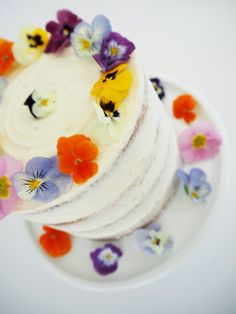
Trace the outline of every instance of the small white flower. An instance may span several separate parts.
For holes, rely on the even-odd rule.
[[[153,229],[152,228],[149,232],[148,238],[143,242],[143,247],[149,249],[150,249],[153,254],[161,255],[165,249],[169,241],[169,237],[167,235],[160,231],[157,231]]]
[[[45,91],[35,90],[32,95],[32,98],[35,102],[32,107],[32,111],[34,115],[38,118],[42,118],[45,117],[55,110],[56,106],[56,96],[54,92],[49,92]]]
[[[112,58],[117,59],[121,58],[125,53],[127,49],[127,47],[120,45],[114,40],[111,40],[109,43],[108,47],[104,52],[104,54],[108,57]]]

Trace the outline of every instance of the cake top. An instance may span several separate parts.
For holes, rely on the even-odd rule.
[[[0,175],[1,211],[3,216],[15,210],[27,211],[46,208],[45,203],[55,206],[75,197],[105,173],[128,142],[134,129],[142,108],[143,92],[142,72],[134,53],[135,47],[133,43],[118,33],[113,31],[109,19],[102,15],[97,15],[89,25],[69,10],[62,10],[57,13],[57,21],[48,22],[45,29],[32,26],[28,26],[22,29],[19,39],[15,43],[0,38],[0,93],[1,97],[0,112]]]

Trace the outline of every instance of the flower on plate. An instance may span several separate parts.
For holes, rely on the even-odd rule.
[[[128,94],[132,81],[132,75],[130,71],[127,67],[127,64],[120,64],[115,68],[107,72],[103,73],[98,81],[94,85],[91,92],[91,95],[96,97],[97,104],[101,106],[107,106],[112,103],[112,107],[114,103],[114,110],[112,111],[117,111],[121,102]]]
[[[48,22],[46,26],[46,30],[50,33],[51,33],[51,37],[46,48],[45,53],[55,53],[60,52],[66,48],[67,47],[71,45],[71,43],[70,36],[74,29],[82,20],[76,15],[68,10],[61,10],[57,12],[57,21],[59,22],[52,21]]]
[[[98,248],[94,251],[90,253],[90,256],[92,260],[95,271],[101,275],[107,275],[116,271],[118,267],[118,260],[123,254],[120,248],[111,243],[108,243],[103,246],[105,247]]]
[[[12,157],[10,156],[5,155],[0,157],[0,219],[2,219],[11,212],[15,209],[19,202],[20,201],[16,194],[14,187],[12,184],[12,178],[11,178],[14,173],[20,171],[22,168],[21,163]]]
[[[144,228],[135,230],[132,235],[132,239],[135,245],[139,250],[144,251],[144,252],[149,254],[160,255],[168,249],[172,247],[173,243],[172,239],[167,235],[161,231],[161,226],[158,224],[153,223]]]
[[[79,23],[75,28],[71,35],[71,39],[72,45],[77,56],[86,56],[88,57],[97,54],[100,50],[103,39],[107,38],[111,31],[111,25],[109,19],[102,15],[97,15],[92,21],[91,25],[87,23],[83,22]]]
[[[179,135],[179,144],[181,156],[186,163],[191,163],[212,158],[218,153],[222,140],[221,136],[216,132],[213,126],[209,123],[205,122],[206,123],[201,123],[197,124],[192,127],[185,130]]]
[[[46,117],[48,115],[55,110],[56,106],[56,96],[54,92],[52,92],[41,90],[36,90],[25,100],[24,105],[28,106],[29,109],[34,118],[38,119]]]
[[[207,177],[203,170],[202,170],[198,168],[192,168],[189,173],[189,174],[185,173],[183,170],[179,169],[177,173],[182,182],[183,182],[185,191],[186,193],[191,199],[194,203],[200,203],[205,202],[208,195],[210,194],[211,190],[211,186],[209,182],[207,182]]]
[[[3,77],[0,76],[0,102],[1,100],[3,91],[5,88],[7,84],[7,80]]]
[[[152,78],[150,79],[155,90],[160,99],[163,99],[165,97],[165,93],[164,88],[159,78]]]
[[[15,60],[12,50],[13,42],[3,39],[0,38],[0,75],[4,75],[5,74],[11,69],[13,65]]]
[[[111,32],[108,38],[104,39],[102,43],[101,49],[99,53],[93,56],[96,61],[101,67],[104,72],[109,70],[113,68],[122,63],[126,63],[129,59],[131,54],[134,50],[135,49],[135,45],[127,39],[126,38],[121,36],[119,33]]]
[[[48,226],[43,226],[43,230],[46,232],[44,234],[40,236],[39,241],[40,244],[43,248],[50,256],[55,257],[59,257],[64,255],[68,253],[71,249],[72,244],[71,241],[71,236],[67,233],[62,231],[56,230]]]
[[[196,114],[193,110],[196,106],[196,101],[191,95],[187,94],[184,94],[179,96],[174,100],[173,105],[173,113],[176,119],[183,119],[186,123],[190,123],[196,119]]]
[[[51,201],[56,198],[63,193],[67,191],[71,184],[71,180],[70,177],[60,173],[58,169],[58,161],[56,156],[51,158],[39,157],[35,157],[29,160],[26,165],[24,172],[18,172],[13,175],[12,180],[17,194],[20,199],[25,200],[34,200],[43,202],[47,202]]]
[[[20,37],[18,42],[14,43],[13,48],[13,53],[15,58],[17,62],[23,65],[27,65],[38,59],[44,51],[47,45],[49,39],[49,35],[48,34],[44,29],[38,28],[32,26],[28,26],[28,27],[23,28],[20,34]]]
[[[96,145],[90,141],[91,139],[83,135],[74,135],[70,137],[59,137],[57,145],[59,165],[60,172],[72,176],[73,181],[78,184],[84,183],[90,178],[97,174],[98,169],[98,165],[94,161],[97,157],[98,153],[98,149]]]

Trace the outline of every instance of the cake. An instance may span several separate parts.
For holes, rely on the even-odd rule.
[[[4,88],[1,99],[0,114],[0,143],[2,162],[0,177],[0,197],[5,205],[1,205],[2,215],[9,213],[22,217],[27,220],[49,226],[83,238],[92,239],[116,239],[128,234],[154,220],[175,193],[176,189],[176,171],[179,165],[179,153],[176,133],[171,121],[149,78],[145,75],[139,62],[133,43],[118,33],[112,31],[109,20],[103,16],[97,16],[90,25],[68,11],[58,11],[58,22],[51,22],[47,24],[46,30],[34,27],[29,27],[24,29],[19,40],[13,44],[5,40],[0,40],[0,53],[8,49],[7,66],[0,65],[0,72]],[[16,170],[4,173],[3,168],[14,166]],[[6,199],[14,196],[14,201],[7,204]]]

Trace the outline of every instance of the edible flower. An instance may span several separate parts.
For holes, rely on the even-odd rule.
[[[86,182],[90,178],[96,174],[98,170],[98,165],[94,161],[97,157],[98,153],[98,149],[96,145],[90,141],[91,139],[83,135],[74,135],[70,137],[60,137],[58,140],[57,146],[59,165],[60,172],[64,174],[71,175],[74,182],[78,184],[82,184]]]
[[[123,254],[120,248],[111,243],[107,243],[102,247],[98,248],[94,251],[90,253],[90,256],[92,260],[94,268],[97,273],[101,275],[107,275],[112,273],[116,271],[118,267],[118,260]]]
[[[80,22],[75,28],[71,35],[71,39],[72,45],[77,56],[81,57],[82,56],[86,56],[88,57],[97,54],[100,50],[103,39],[107,38],[111,31],[111,25],[109,19],[102,15],[97,15],[92,21],[91,25],[84,22]]]
[[[191,95],[187,94],[184,94],[179,96],[174,100],[173,105],[173,113],[176,119],[183,119],[186,123],[190,123],[196,119],[196,114],[193,110],[196,106],[196,101]]]
[[[46,117],[48,115],[55,110],[56,106],[56,96],[54,92],[51,92],[43,90],[35,90],[26,100],[24,104],[24,105],[28,106],[29,109],[34,118],[38,119]]]
[[[12,157],[10,156],[5,155],[0,157],[0,219],[2,219],[16,208],[20,201],[20,200],[17,196],[13,185],[12,184],[12,175],[16,172],[20,171],[22,168],[21,163]]]
[[[208,195],[210,194],[211,190],[211,186],[209,182],[207,182],[207,177],[204,171],[198,168],[192,168],[188,174],[182,170],[180,169],[176,172],[183,183],[184,187],[184,189],[186,193],[194,203],[201,203],[205,202]]]
[[[127,39],[126,38],[121,36],[119,33],[111,32],[108,38],[104,39],[102,43],[101,49],[99,53],[93,56],[96,61],[101,67],[104,72],[109,70],[113,68],[122,63],[126,63],[129,59],[131,54],[134,50],[135,49],[135,45]]]
[[[152,78],[150,79],[155,90],[160,99],[163,99],[165,97],[165,93],[164,88],[162,84],[162,83],[159,78]]]
[[[74,29],[82,20],[76,15],[70,11],[68,10],[62,10],[58,11],[56,16],[58,22],[52,21],[48,22],[46,26],[46,30],[50,33],[51,33],[51,37],[46,48],[45,53],[55,53],[63,51],[66,47],[70,46],[71,44],[70,36]]]
[[[0,38],[0,75],[4,75],[5,74],[11,69],[13,65],[15,60],[12,50],[13,42],[3,39]]]
[[[7,80],[3,77],[0,76],[0,102],[2,97],[2,96],[4,88],[5,88],[7,84]]]
[[[132,237],[133,242],[138,250],[142,251],[148,254],[158,255],[162,255],[165,251],[171,248],[173,244],[172,238],[163,232],[162,233],[160,224],[153,223],[144,228],[138,229],[133,232]]]
[[[39,241],[40,244],[47,253],[48,254],[53,257],[59,257],[64,255],[68,253],[71,249],[72,244],[71,237],[68,233],[62,231],[56,230],[48,226],[43,226],[43,230],[46,232],[44,234],[40,236]]]
[[[18,172],[14,174],[12,179],[14,187],[19,198],[23,200],[34,200],[43,202],[47,202],[51,201],[56,198],[63,193],[67,191],[71,184],[71,180],[70,177],[60,173],[58,169],[58,161],[56,156],[51,158],[39,157],[35,157],[29,160],[26,165],[24,172]]]
[[[214,126],[209,123],[205,122],[197,124],[192,127],[185,130],[179,135],[179,144],[181,156],[186,163],[192,163],[212,158],[219,152],[219,148],[222,143],[222,139],[220,135],[216,132]]]
[[[101,106],[106,106],[111,103],[114,104],[114,111],[118,110],[120,103],[128,94],[132,81],[132,75],[130,71],[127,67],[127,64],[121,64],[109,71],[102,74],[100,78],[94,85],[91,92],[91,95],[96,97],[97,104]]]
[[[17,62],[23,65],[27,65],[33,62],[39,58],[44,51],[48,43],[49,37],[48,33],[43,29],[34,27],[33,26],[30,26],[23,28],[20,34],[20,37],[18,42],[14,43],[13,48],[13,53]]]

